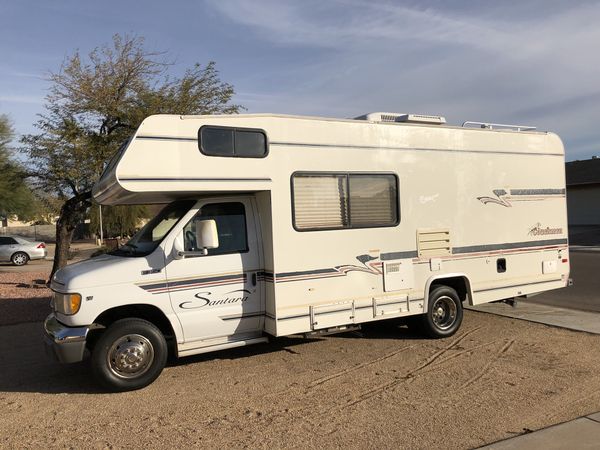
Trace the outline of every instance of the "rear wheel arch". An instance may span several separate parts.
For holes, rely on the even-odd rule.
[[[427,300],[430,294],[437,286],[445,286],[453,288],[458,295],[461,301],[466,302],[470,305],[473,305],[471,283],[466,274],[460,273],[453,273],[451,274],[443,274],[431,277],[427,282],[424,293],[424,298]],[[425,308],[427,308],[427,301],[425,302]]]

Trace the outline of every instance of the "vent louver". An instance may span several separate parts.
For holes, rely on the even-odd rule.
[[[452,254],[452,249],[450,239],[450,229],[417,229],[417,239],[418,257],[424,257],[445,256]]]

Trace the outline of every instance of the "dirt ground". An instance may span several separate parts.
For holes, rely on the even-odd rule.
[[[183,359],[167,367],[158,381],[142,391],[111,395],[98,390],[85,363],[64,367],[46,358],[41,345],[41,322],[0,326],[0,448],[80,447],[103,448],[155,448],[159,447],[254,448],[472,448],[600,410],[600,337],[476,312],[466,311],[462,328],[456,336],[442,340],[426,340],[391,321],[369,325],[363,331],[316,339],[280,338],[266,344]]]

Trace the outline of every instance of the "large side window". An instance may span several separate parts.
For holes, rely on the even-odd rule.
[[[396,183],[396,177],[392,175],[356,175],[350,174],[349,179],[350,205],[350,220],[352,227],[388,226],[397,224],[398,218],[397,208],[398,202]]]
[[[184,228],[184,243],[186,251],[194,251],[201,250],[197,247],[196,238],[196,222],[203,220],[214,219],[216,223],[220,247],[208,250],[208,255],[216,255],[248,252],[246,218],[244,204],[237,202],[230,202],[226,203],[216,203],[204,205],[188,224]]]
[[[202,153],[209,156],[234,157],[257,158],[261,158],[266,156],[268,152],[268,147],[266,135],[263,130],[240,128],[209,126],[202,126],[199,131],[199,148]]]
[[[345,175],[298,175],[293,176],[294,213],[295,225],[299,230],[346,228],[349,224],[347,185]]]
[[[398,196],[398,184],[396,176],[391,174],[364,174],[344,173],[340,174],[314,173],[295,173],[292,178],[294,227],[300,231],[393,226],[399,223]]]

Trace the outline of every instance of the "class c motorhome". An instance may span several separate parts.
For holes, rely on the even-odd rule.
[[[133,390],[151,383],[161,372],[169,354],[179,357],[266,341],[270,337],[298,334],[324,334],[352,329],[366,322],[414,316],[424,332],[433,337],[451,336],[461,324],[463,303],[473,305],[534,294],[568,285],[569,267],[563,145],[557,135],[525,127],[467,123],[461,127],[447,126],[443,117],[375,112],[352,120],[261,114],[209,116],[149,116],[109,163],[92,193],[97,202],[108,205],[165,203],[164,209],[117,251],[62,268],[51,281],[54,311],[45,322],[47,348],[62,362],[76,362],[90,355],[93,371],[101,383],[113,390]]]

